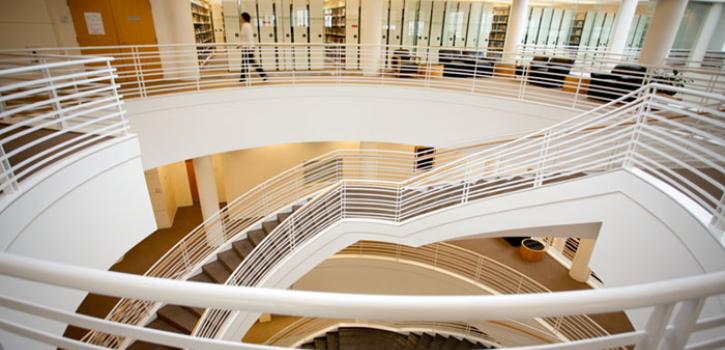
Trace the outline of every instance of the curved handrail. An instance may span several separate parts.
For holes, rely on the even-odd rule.
[[[546,130],[539,138],[525,137],[500,146],[478,152],[412,180],[394,184],[381,184],[370,182],[343,181],[321,194],[291,216],[292,225],[280,225],[244,260],[226,282],[231,285],[255,286],[292,251],[333,224],[346,219],[372,219],[398,223],[435,211],[501,194],[534,188],[573,177],[619,169],[641,168],[688,196],[712,216],[711,222],[722,222],[725,215],[722,211],[722,201],[703,187],[711,187],[723,193],[725,186],[700,168],[704,164],[715,165],[714,171],[723,174],[725,139],[725,113],[721,112],[725,96],[708,96],[719,108],[705,107],[693,109],[679,101],[657,95],[658,86],[652,85],[647,94],[610,112],[585,118],[579,117]],[[196,335],[213,338],[229,316],[229,311],[207,310],[195,330]],[[682,144],[706,151],[701,153],[692,152]],[[594,131],[579,133],[595,125],[601,125]],[[698,182],[678,174],[681,169]],[[677,113],[679,119],[671,118],[671,112]],[[656,131],[658,139],[651,137]]]
[[[128,135],[128,127],[115,79],[117,75],[112,65],[113,57],[86,57],[43,55],[10,55],[12,60],[0,60],[0,174],[0,197],[12,199],[23,192],[22,183],[32,176],[39,179],[50,174],[40,171],[81,150],[114,138]],[[10,201],[3,201],[3,206]]]
[[[362,327],[389,330],[399,333],[422,332],[433,332],[444,335],[457,337],[483,343],[496,348],[502,347],[486,334],[470,324],[461,322],[371,322],[364,322],[353,320],[335,320],[312,318],[301,318],[278,332],[264,342],[265,345],[271,345],[283,347],[299,348],[302,344],[328,332],[344,327]]]
[[[259,288],[243,288],[202,283],[179,281],[99,270],[8,254],[0,252],[0,274],[43,283],[112,296],[137,298],[198,307],[208,307],[304,316],[382,320],[404,319],[437,321],[519,319],[560,316],[574,314],[592,314],[655,306],[645,330],[589,340],[584,343],[607,345],[603,347],[634,345],[656,348],[662,342],[673,341],[672,335],[676,333],[678,337],[674,339],[681,348],[692,332],[716,327],[725,321],[723,316],[698,320],[701,306],[707,297],[725,293],[725,272],[721,272],[623,287],[538,294],[470,296],[415,296],[326,293]],[[76,320],[81,319],[88,325],[96,325],[126,334],[160,334],[166,344],[203,344],[190,337],[112,323],[60,312],[2,297],[2,303],[17,310],[50,319]],[[216,340],[202,342],[206,344],[216,344],[215,348],[234,348],[229,342]],[[565,348],[576,344],[568,343],[550,349]],[[675,319],[671,330],[667,328],[671,318]],[[27,336],[37,334],[14,329]],[[0,327],[8,329],[4,320]],[[273,349],[260,345],[258,349]],[[587,345],[584,349],[595,348]]]
[[[491,258],[448,243],[436,243],[416,248],[402,245],[379,242],[358,242],[338,252],[334,257],[357,256],[362,255],[392,259],[396,261],[405,261],[420,264],[442,270],[454,275],[458,278],[480,284],[495,294],[546,293],[552,291],[533,279],[518,271]],[[555,318],[549,318],[542,320],[549,325],[550,336],[570,341],[609,335],[607,331],[586,315],[578,315]]]

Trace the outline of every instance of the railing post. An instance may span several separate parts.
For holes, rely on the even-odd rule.
[[[47,83],[50,89],[48,93],[49,97],[53,100],[52,106],[58,119],[58,126],[60,130],[66,129],[67,125],[64,119],[64,115],[62,106],[58,100],[58,96],[57,91],[54,84],[52,80],[52,75],[49,68],[41,68],[43,78],[48,79]],[[47,59],[41,56],[40,61],[43,65],[47,64]]]
[[[547,130],[544,136],[538,158],[535,172],[534,187],[538,187],[542,185],[545,175],[544,170],[546,163],[546,159],[548,152],[551,136],[551,130]]]
[[[111,64],[110,60],[106,62],[110,77],[110,82],[115,99],[116,106],[119,113],[119,117],[123,123],[123,127],[124,135],[128,135],[129,131],[128,125],[128,121],[126,116],[125,111],[122,106],[122,103],[118,91],[115,81],[114,69]]]
[[[652,312],[645,327],[645,335],[641,341],[635,346],[635,350],[658,350],[659,344],[665,333],[672,311],[674,304],[666,304],[664,305],[657,305]]]
[[[1,190],[6,193],[9,194],[19,191],[19,185],[17,180],[16,180],[14,172],[8,158],[5,153],[4,148],[2,144],[0,144],[0,163],[2,167],[2,174],[4,175],[2,179],[0,179],[1,183],[8,184]]]
[[[649,102],[651,97],[648,93],[649,89],[645,89],[639,109],[635,118],[635,124],[632,130],[632,135],[627,145],[627,149],[622,166],[625,168],[631,168],[635,153],[639,140],[640,132],[643,127],[646,120],[646,116],[645,114],[649,112]]]
[[[701,312],[705,298],[700,298],[683,301],[680,306],[679,310],[675,316],[672,323],[672,329],[667,330],[666,334],[662,341],[660,349],[663,350],[679,350],[683,349],[689,339],[695,324]]]
[[[426,70],[425,75],[426,73],[425,87],[428,88],[430,87],[430,84],[432,72],[432,62],[430,56],[431,52],[430,48],[428,48],[426,54]]]

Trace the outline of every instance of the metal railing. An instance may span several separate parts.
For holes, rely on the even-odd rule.
[[[262,242],[237,268],[227,280],[228,285],[257,286],[287,257],[315,236],[321,234],[330,226],[343,220],[370,219],[392,222],[404,222],[435,211],[507,193],[535,188],[577,177],[621,169],[628,170],[638,169],[649,175],[648,181],[659,181],[655,186],[674,188],[707,213],[709,222],[703,222],[719,240],[722,230],[725,185],[719,180],[725,172],[725,112],[725,96],[706,93],[657,84],[652,84],[611,103],[609,111],[601,114],[587,113],[519,139],[483,150],[397,184],[368,181],[342,181],[317,196],[266,237]],[[207,310],[193,333],[203,337],[215,337],[230,317],[228,310]],[[683,96],[677,100],[661,91],[674,91]]]
[[[327,333],[345,327],[360,327],[381,329],[403,334],[418,332],[423,333],[433,333],[455,337],[481,343],[500,348],[500,344],[473,325],[463,322],[427,322],[423,321],[415,322],[395,322],[348,320],[342,320],[311,318],[301,318],[278,332],[264,342],[265,345],[270,345],[291,348],[298,348],[303,344]]]
[[[112,65],[112,58],[45,55],[27,55],[0,54],[0,163],[2,167],[0,175],[0,192],[4,195],[20,193],[22,183],[33,175],[37,177],[47,175],[43,170],[70,155],[97,144],[128,134],[127,120],[117,88],[115,69]]]
[[[524,46],[514,52],[486,50],[471,50],[449,47],[403,46],[374,46],[354,44],[261,44],[250,50],[234,44],[108,46],[58,49],[50,48],[3,51],[28,54],[35,53],[65,54],[69,52],[114,57],[113,65],[118,70],[120,90],[126,98],[139,98],[169,94],[257,86],[326,84],[365,84],[440,89],[522,100],[584,111],[617,98],[652,82],[708,92],[725,91],[724,67],[708,65],[694,67],[668,64],[661,66],[633,66],[636,53],[613,54],[599,48],[580,48]],[[254,71],[258,65],[265,70],[268,77],[262,77]],[[244,59],[253,56],[257,65]],[[245,67],[250,74],[241,74]]]
[[[525,348],[541,350],[577,349],[588,350],[633,346],[638,350],[677,349],[702,350],[720,348],[725,341],[722,335],[700,342],[687,344],[691,334],[725,326],[725,315],[700,317],[701,308],[707,298],[717,298],[725,293],[725,273],[719,272],[665,281],[605,289],[537,294],[470,296],[417,296],[321,293],[259,288],[244,288],[155,278],[91,269],[2,253],[0,257],[0,274],[36,282],[118,297],[136,298],[197,307],[207,307],[302,316],[393,321],[399,319],[446,322],[468,320],[526,319],[569,315],[606,313],[654,306],[644,329],[578,341],[551,344]],[[133,338],[175,348],[280,350],[284,348],[196,337],[103,320],[0,295],[0,305],[23,314]],[[38,330],[10,320],[0,320],[0,329],[14,334],[58,347],[78,349],[97,349],[101,348]]]
[[[416,248],[407,246],[380,242],[370,242],[364,241],[352,245],[339,252],[335,257],[373,256],[381,258],[385,258],[400,262],[404,261],[420,264],[452,274],[463,280],[479,284],[493,294],[547,293],[552,291],[531,278],[514,269],[487,257],[454,245],[443,243],[432,244]],[[609,333],[590,318],[584,315],[578,315],[555,318],[548,318],[541,320],[546,327],[545,333],[538,329],[529,330],[533,332],[540,333],[542,338],[557,339],[564,341],[569,341],[585,339],[608,335]],[[506,322],[514,322],[512,319]]]

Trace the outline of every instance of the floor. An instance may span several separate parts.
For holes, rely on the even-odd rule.
[[[202,222],[201,210],[198,204],[191,206],[178,208],[172,228],[158,229],[127,252],[122,260],[121,259],[108,270],[112,271],[136,274],[142,275],[177,242]],[[110,312],[117,302],[118,298],[93,294],[89,294],[78,307],[77,312],[86,315],[103,318]],[[67,328],[64,336],[75,339],[80,339],[87,331],[80,328],[71,326]]]

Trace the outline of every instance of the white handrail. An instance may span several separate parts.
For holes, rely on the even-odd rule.
[[[698,119],[717,120],[725,118],[725,114],[717,109],[707,109],[707,115],[699,115],[703,110],[678,109],[677,101],[673,100],[667,105],[681,113],[674,119],[665,113],[660,117],[669,124],[663,124],[647,115],[668,112],[654,109],[650,104],[659,87],[653,86],[646,89],[647,93],[624,106],[600,115],[581,116],[529,136],[475,153],[421,175],[402,182],[398,185],[383,185],[372,182],[342,181],[336,186],[321,194],[292,216],[295,225],[280,225],[242,262],[228,279],[226,284],[255,286],[279,263],[298,246],[334,223],[347,219],[372,219],[393,222],[402,222],[433,211],[504,193],[539,187],[547,183],[564,180],[570,177],[613,170],[639,167],[692,198],[712,216],[714,223],[723,220],[722,206],[717,199],[694,195],[684,187],[679,176],[673,176],[673,169],[687,172],[706,186],[723,187],[716,180],[702,175],[698,168],[704,159],[717,163],[719,159],[708,159],[708,155],[694,155],[676,165],[651,152],[653,148],[679,158],[678,141],[682,139],[715,149],[714,154],[722,154],[725,143],[725,132],[721,127],[715,135],[691,126],[686,112],[696,112]],[[195,330],[195,334],[212,338],[230,316],[230,312],[219,310],[207,310]],[[655,125],[667,132],[668,144],[662,144],[650,139],[639,130],[648,125]],[[707,96],[721,107],[725,101],[725,96]],[[639,159],[645,159],[653,163],[645,166]],[[631,98],[640,92],[634,91]]]
[[[345,293],[330,293],[230,286],[163,279],[94,269],[30,258],[0,252],[0,274],[37,282],[111,296],[152,300],[174,304],[303,316],[381,320],[425,320],[440,321],[514,319],[522,319],[579,314],[597,314],[665,304],[717,295],[725,293],[725,272],[720,272],[631,286],[561,292],[506,295],[431,296],[409,295],[380,295]]]

